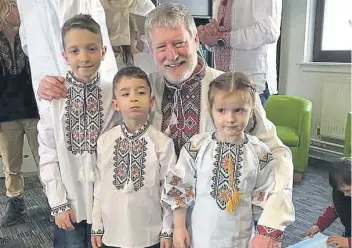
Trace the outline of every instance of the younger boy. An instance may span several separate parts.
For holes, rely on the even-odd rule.
[[[119,70],[114,79],[114,96],[113,105],[116,110],[120,112],[123,118],[123,123],[106,132],[99,138],[97,147],[98,159],[96,177],[94,188],[94,198],[92,232],[92,241],[93,247],[101,247],[103,242],[106,247],[163,248],[171,248],[172,242],[172,213],[170,209],[163,209],[160,202],[161,189],[164,183],[164,179],[168,166],[175,163],[176,157],[172,140],[148,123],[150,109],[154,102],[154,97],[151,97],[151,89],[148,77],[144,71],[137,67],[127,67]]]
[[[71,70],[67,74],[65,83],[68,90],[68,97],[41,104],[40,116],[41,118],[38,124],[39,135],[40,175],[45,186],[46,194],[54,216],[56,225],[54,233],[54,247],[91,247],[90,240],[90,227],[93,202],[93,190],[94,174],[93,169],[96,162],[96,154],[97,140],[101,133],[111,128],[117,121],[116,114],[111,106],[112,96],[111,83],[100,80],[98,71],[106,50],[102,43],[102,37],[99,25],[88,15],[79,14],[70,19],[62,27],[62,39],[64,50],[63,55]]]

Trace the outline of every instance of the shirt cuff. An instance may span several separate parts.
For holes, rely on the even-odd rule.
[[[93,229],[92,227],[91,234],[93,236],[103,236],[104,234],[104,230],[100,229]]]
[[[162,229],[160,233],[160,238],[172,239],[173,237],[173,230],[167,229]]]
[[[51,210],[51,215],[55,216],[63,212],[67,211],[71,209],[71,205],[68,203],[66,203],[59,206],[55,207],[54,206]]]
[[[259,225],[257,225],[256,230],[256,234],[262,235],[270,238],[276,241],[281,242],[282,242],[283,235],[283,231],[265,226]]]

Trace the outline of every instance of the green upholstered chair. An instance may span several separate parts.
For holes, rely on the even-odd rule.
[[[265,107],[267,118],[275,124],[277,131],[279,137],[285,145],[289,147],[292,153],[295,174],[296,182],[301,181],[303,174],[307,168],[309,151],[310,140],[311,118],[312,105],[311,101],[303,98],[284,95],[274,95],[269,97],[268,101],[266,102]]]
[[[351,157],[351,148],[352,150],[351,144],[352,146],[351,139],[351,118],[352,112],[350,112],[349,114],[348,112],[347,119],[345,132],[344,147],[344,154],[343,152],[344,157]]]

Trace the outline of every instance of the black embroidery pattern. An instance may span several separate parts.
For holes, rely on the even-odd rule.
[[[68,73],[66,77],[67,82],[72,85],[69,88],[69,95],[66,101],[65,112],[66,135],[68,148],[74,155],[78,154],[82,154],[87,151],[91,154],[95,153],[97,144],[97,140],[102,129],[103,123],[103,107],[101,89],[97,84],[99,81],[99,74],[90,84],[85,84],[75,81],[69,73]]]
[[[3,33],[4,32],[0,32],[0,58],[2,58],[4,66],[5,66],[7,71],[11,74],[20,74],[25,68],[27,62],[27,58],[25,54],[22,49],[19,35],[16,35],[14,42],[14,52],[12,52],[10,44],[7,39]]]
[[[113,183],[116,187],[119,190],[123,189],[126,183],[130,180],[133,182],[133,186],[135,191],[137,191],[144,186],[145,165],[146,161],[147,147],[147,142],[145,138],[140,138],[141,135],[144,134],[149,126],[149,123],[145,123],[140,129],[133,133],[129,133],[124,125],[121,125],[122,132],[124,133],[125,137],[119,137],[116,141],[114,148],[114,168]]]
[[[173,238],[173,232],[171,231],[169,232],[165,231],[161,231],[160,236],[160,238]]]
[[[91,233],[91,235],[95,236],[94,235],[100,236],[104,234],[104,230],[100,229],[94,230],[92,228]]]
[[[195,162],[199,149],[198,148],[193,146],[191,143],[192,142],[187,141],[184,146],[184,147],[189,154]]]
[[[263,152],[261,155],[263,156],[259,158],[259,164],[260,170],[261,170],[266,167],[266,165],[272,161],[274,159],[272,154],[267,152]]]
[[[236,164],[236,169],[235,173],[234,178],[236,178],[234,188],[239,191],[239,185],[241,182],[240,178],[242,174],[241,171],[243,167],[243,151],[244,145],[238,145],[222,142],[217,142],[216,153],[214,159],[214,167],[213,171],[212,184],[211,186],[212,190],[210,194],[216,201],[220,209],[224,210],[228,201],[231,197],[231,192],[232,185],[229,185],[229,177],[227,165],[226,160],[229,156]]]
[[[69,203],[65,203],[67,204],[60,205],[51,209],[51,214],[54,216],[60,213],[67,211],[71,209],[71,205]]]

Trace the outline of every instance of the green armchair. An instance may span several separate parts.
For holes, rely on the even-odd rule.
[[[300,182],[307,167],[309,151],[310,139],[311,119],[312,105],[311,101],[303,98],[283,95],[274,95],[270,96],[264,107],[266,111],[267,118],[275,124],[277,131],[279,137],[285,145],[289,147],[292,153],[295,176],[295,182]]]
[[[352,151],[351,144],[352,146],[351,139],[351,118],[352,112],[350,112],[349,114],[348,112],[347,119],[345,132],[344,147],[344,151],[343,156],[346,157],[351,157],[351,149]]]

